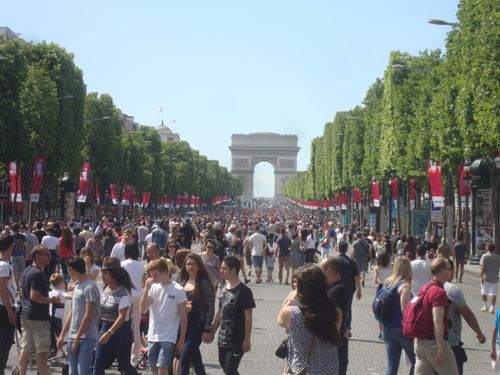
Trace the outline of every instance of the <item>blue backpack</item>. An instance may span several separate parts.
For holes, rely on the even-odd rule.
[[[393,306],[396,306],[396,303],[399,303],[399,298],[394,298],[397,296],[399,297],[398,288],[404,281],[400,281],[391,288],[384,285],[377,293],[372,304],[372,309],[376,319],[383,324],[387,324],[389,322]]]

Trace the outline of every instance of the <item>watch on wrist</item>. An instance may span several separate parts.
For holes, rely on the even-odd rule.
[[[110,335],[113,335],[114,333],[111,328],[110,330],[109,328],[108,333],[110,333]]]

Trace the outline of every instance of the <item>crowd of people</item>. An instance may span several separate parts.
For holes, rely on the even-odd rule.
[[[20,333],[19,371],[26,374],[29,359],[34,353],[40,375],[48,374],[47,358],[67,355],[70,374],[102,374],[116,362],[123,374],[137,374],[137,370],[148,366],[156,374],[189,374],[192,368],[197,375],[206,374],[200,344],[217,342],[219,363],[224,374],[237,374],[242,356],[251,349],[252,312],[256,305],[248,282],[291,284],[292,291],[282,304],[277,321],[288,333],[286,369],[290,374],[347,374],[353,300],[362,298],[367,273],[371,271],[379,294],[386,290],[391,309],[388,319],[379,319],[379,338],[384,341],[387,354],[387,375],[398,374],[402,351],[407,355],[410,374],[462,374],[466,355],[461,342],[462,317],[476,333],[480,343],[485,343],[485,337],[459,286],[468,254],[466,245],[460,240],[452,246],[432,235],[419,239],[401,234],[395,227],[390,235],[383,235],[368,227],[361,227],[354,222],[346,228],[333,220],[312,216],[287,203],[274,203],[255,208],[236,208],[200,213],[193,217],[172,216],[154,219],[143,217],[119,221],[110,216],[96,222],[82,220],[69,223],[58,221],[37,221],[31,228],[22,222],[6,226],[0,234],[0,374],[4,373],[17,328]],[[481,261],[481,292],[484,311],[496,312],[500,323],[500,312],[495,311],[497,281],[500,257],[491,243]],[[427,318],[427,332],[415,334],[404,316],[421,304]],[[497,327],[493,333],[491,358],[496,360]],[[192,250],[193,244],[199,244],[200,251]],[[274,273],[275,264],[278,269],[276,280]]]

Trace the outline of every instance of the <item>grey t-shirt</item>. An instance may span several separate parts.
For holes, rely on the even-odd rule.
[[[482,256],[480,262],[480,266],[484,266],[484,270],[486,279],[486,282],[494,283],[498,283],[498,276],[500,265],[500,256],[494,252],[489,251]]]
[[[448,341],[451,347],[458,346],[461,338],[462,322],[461,315],[456,307],[461,307],[466,306],[466,301],[463,292],[455,285],[451,283],[447,282],[444,285],[444,286],[448,299],[450,303],[448,307]]]
[[[93,339],[97,340],[98,336],[98,325],[100,301],[100,292],[95,282],[91,279],[87,279],[77,285],[74,291],[72,306],[72,318],[68,337],[73,339],[76,335],[84,318],[86,309],[86,303],[91,302],[93,303],[93,312],[92,319],[86,331],[82,336],[82,338]]]

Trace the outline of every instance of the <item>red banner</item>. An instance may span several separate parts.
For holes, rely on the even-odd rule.
[[[469,179],[471,178],[470,173],[469,167],[461,165],[460,167],[459,187],[460,196],[462,204],[465,204],[467,195],[468,196],[470,196],[471,192],[471,188],[469,186],[466,181],[466,178]]]
[[[444,200],[442,191],[441,172],[441,165],[436,164],[429,160],[428,163],[429,185],[433,203],[435,208],[439,208],[444,207]]]
[[[394,178],[390,180],[391,188],[392,199],[394,202],[396,209],[398,205],[398,192],[399,194],[398,187],[398,179],[396,178]]]
[[[341,197],[342,200],[341,207],[342,210],[346,210],[347,208],[347,192],[342,192]]]
[[[354,188],[353,191],[353,202],[355,206],[355,208],[360,209],[361,209],[362,201],[362,193],[360,189],[358,188]]]
[[[377,181],[373,181],[372,184],[372,189],[373,203],[373,207],[380,207],[380,199],[379,186],[379,182]]]
[[[111,185],[110,183],[110,196],[112,203],[112,204],[116,205],[118,204],[117,193],[117,188],[116,184],[112,183]]]
[[[11,202],[22,202],[21,179],[21,174],[18,168],[18,165],[16,161],[9,162],[10,191],[10,198]]]
[[[86,202],[89,191],[89,187],[90,167],[90,163],[88,162],[84,162],[82,168],[80,175],[80,182],[77,202],[80,203],[84,203]]]
[[[176,198],[176,208],[180,208],[182,203],[182,198],[179,194]]]
[[[335,210],[337,210],[337,211],[341,209],[341,197],[340,193],[336,193],[335,196]]]
[[[31,198],[31,202],[40,202],[40,194],[45,168],[45,158],[40,156],[35,156],[33,159],[33,166],[32,185]]]
[[[126,184],[123,189],[122,196],[122,200],[121,204],[125,206],[129,206],[131,203],[133,199],[132,193],[132,189],[130,185]]]
[[[95,186],[95,192],[96,204],[99,205],[100,205],[100,200],[99,187],[97,183]]]
[[[416,196],[417,180],[415,179],[410,179],[409,186],[409,200],[410,210],[414,210],[416,207]]]
[[[142,198],[141,208],[142,207],[147,207],[149,203],[150,197],[150,192],[144,192]]]

